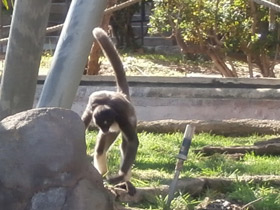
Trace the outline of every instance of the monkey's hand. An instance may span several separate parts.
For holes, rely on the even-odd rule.
[[[125,176],[123,175],[118,175],[113,177],[107,178],[107,180],[109,183],[114,185],[114,187],[123,189],[127,191],[129,195],[133,196],[136,192],[136,189],[130,181],[125,181]]]
[[[121,175],[116,175],[111,177],[107,177],[107,179],[108,183],[109,183],[113,185],[115,185],[122,182],[125,182],[125,175],[123,174],[119,174]]]
[[[113,187],[118,188],[120,188],[126,190],[129,195],[132,196],[136,194],[136,189],[133,184],[129,181],[125,181],[127,182],[123,182],[118,184]]]

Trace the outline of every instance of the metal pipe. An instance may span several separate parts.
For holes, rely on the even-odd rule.
[[[192,137],[194,133],[195,127],[191,125],[187,125],[185,131],[181,148],[177,157],[178,159],[176,164],[174,177],[169,187],[168,199],[165,207],[164,210],[169,210],[170,208],[171,202],[174,198],[174,194],[176,190],[177,186],[177,184],[181,170],[182,170],[184,162],[187,158],[189,150],[191,143]]]
[[[92,30],[100,24],[107,4],[107,0],[73,0],[71,3],[55,52],[53,58],[50,71],[47,76],[37,107],[56,107],[71,108],[73,102],[80,82],[93,41]]]
[[[0,93],[0,120],[9,115],[32,108],[34,99],[41,56],[43,49],[45,34],[45,30],[47,25],[51,4],[51,0],[22,0],[20,1],[16,1],[15,4],[10,31],[10,39],[8,43],[5,62],[5,65],[2,77]]]
[[[278,12],[280,12],[280,7],[279,5],[269,1],[265,0],[252,0],[258,4],[264,5],[265,6]]]
[[[0,5],[0,39],[2,39],[2,18],[3,20],[2,13],[2,4],[3,4],[1,0]],[[3,46],[0,42],[0,52],[2,55],[3,51]]]

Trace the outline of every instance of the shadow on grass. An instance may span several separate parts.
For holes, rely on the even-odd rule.
[[[158,163],[160,162],[154,163],[146,162],[136,161],[135,163],[135,167],[139,169],[140,170],[157,169],[161,171],[164,171],[168,173],[172,173],[174,171],[176,162],[172,163]]]

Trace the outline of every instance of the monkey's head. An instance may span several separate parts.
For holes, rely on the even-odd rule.
[[[107,133],[110,129],[111,126],[116,122],[116,118],[117,114],[116,113],[113,109],[106,105],[101,105],[96,107],[93,113],[93,120],[96,126],[97,126],[101,129],[103,133]]]

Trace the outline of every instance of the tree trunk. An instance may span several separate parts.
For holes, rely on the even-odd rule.
[[[101,54],[101,50],[100,46],[96,43],[95,42],[92,46],[90,53],[88,62],[87,67],[87,74],[90,75],[96,75],[99,73],[100,67],[99,59]],[[101,25],[102,28],[106,31],[108,31],[109,25],[110,20],[112,13],[106,13],[103,18]],[[109,0],[108,3],[107,8],[109,8],[116,4],[117,2],[117,0]]]
[[[231,67],[231,70],[234,76],[234,77],[238,77],[238,75],[236,69],[232,60],[231,57],[227,57],[227,59]]]
[[[253,68],[252,61],[252,57],[251,53],[248,53],[247,56],[247,60],[249,72],[250,79],[251,78],[255,77],[253,75]]]
[[[97,75],[99,73],[100,67],[99,59],[101,54],[101,50],[100,46],[96,43],[94,44],[93,44],[91,49],[89,59],[88,61],[86,74],[89,75]]]
[[[177,43],[180,47],[183,53],[194,53],[206,54],[210,57],[218,71],[224,76],[227,77],[237,77],[237,74],[236,74],[227,67],[224,61],[219,54],[215,51],[210,49],[208,51],[206,48],[196,45],[189,45],[184,41],[182,37],[179,29],[175,29],[174,33],[176,40]]]
[[[208,55],[212,60],[214,64],[217,69],[223,76],[228,77],[236,77],[232,71],[227,67],[224,61],[218,53],[213,50],[209,50],[207,54],[208,54]]]
[[[261,52],[260,53],[256,58],[255,57],[256,63],[260,69],[263,76],[264,77],[275,77],[274,68],[274,66],[271,66],[270,63],[270,59],[265,53]]]

